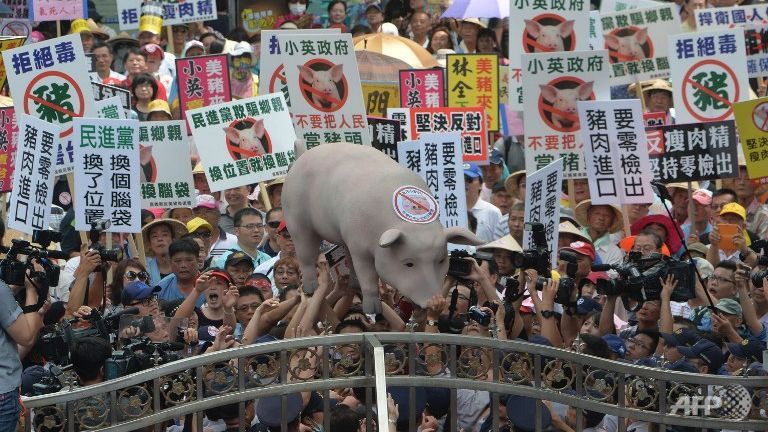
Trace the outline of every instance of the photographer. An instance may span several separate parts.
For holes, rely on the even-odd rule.
[[[56,290],[55,296],[60,300],[67,302],[66,315],[68,319],[83,305],[97,307],[102,303],[104,286],[105,281],[102,272],[98,271],[102,264],[100,253],[95,250],[89,250],[88,245],[82,245],[80,256],[70,259],[61,274],[63,276],[67,274],[69,269],[74,269],[71,273],[74,279],[60,276],[60,283]]]
[[[85,386],[97,384],[103,382],[106,374],[105,365],[106,360],[112,356],[112,348],[109,341],[99,337],[87,336],[76,340],[70,349],[70,356],[73,368],[79,379],[80,386]]]

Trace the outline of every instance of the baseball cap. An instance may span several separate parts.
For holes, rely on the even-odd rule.
[[[218,269],[214,269],[209,273],[211,277],[219,278],[225,282],[229,285],[234,283],[230,275],[225,271]]]
[[[492,164],[496,164],[496,165],[504,163],[503,162],[503,156],[501,152],[497,149],[493,149],[489,157],[489,162]]]
[[[708,251],[708,247],[702,243],[700,242],[695,242],[688,245],[688,250],[700,253],[704,255],[706,255]]]
[[[366,7],[365,12],[366,13],[372,8],[374,8],[378,10],[380,12],[384,12],[380,3],[376,2],[371,4]]]
[[[708,365],[710,373],[717,373],[724,361],[724,356],[720,348],[711,341],[706,339],[701,339],[692,346],[690,347],[678,346],[678,351],[687,358],[700,358]]]
[[[230,52],[230,56],[236,57],[241,56],[246,54],[253,55],[253,49],[251,45],[245,41],[241,41],[234,46]]]
[[[188,51],[192,48],[199,48],[205,55],[205,48],[202,42],[201,42],[197,40],[191,40],[187,42],[186,43],[182,52],[182,57],[187,57],[188,53]]]
[[[170,117],[171,113],[170,108],[168,104],[165,100],[160,99],[156,99],[151,101],[148,105],[149,113],[158,112],[162,112],[168,114]]]
[[[536,431],[536,404],[537,400],[533,398],[514,395],[508,396],[506,406],[508,418],[514,426],[515,430],[532,431]],[[542,429],[546,429],[551,426],[552,420],[550,411],[545,406],[541,410],[541,421]]]
[[[720,213],[721,216],[729,213],[738,215],[744,220],[746,220],[746,211],[744,207],[737,203],[729,203],[724,205]]]
[[[698,189],[692,193],[692,199],[693,199],[700,204],[706,206],[710,205],[712,200],[712,192],[706,189]]]
[[[199,217],[196,217],[187,222],[186,226],[189,233],[193,233],[197,231],[197,230],[201,228],[205,228],[212,232],[213,228],[210,223]]]
[[[225,262],[225,268],[229,266],[234,266],[243,263],[247,263],[254,268],[253,261],[250,256],[248,256],[245,252],[239,251],[235,251],[228,256]]]
[[[715,308],[720,311],[730,315],[742,316],[742,308],[739,302],[733,299],[726,298],[721,300],[716,304]]]
[[[732,355],[741,359],[745,359],[751,362],[755,361],[757,362],[761,361],[762,354],[766,347],[765,343],[754,339],[744,339],[739,343],[728,343],[727,346],[728,350]]]
[[[213,196],[205,194],[197,195],[195,209],[200,207],[212,209],[219,208],[215,198]]]
[[[624,358],[626,354],[626,344],[622,338],[615,334],[607,334],[603,336],[603,339],[607,344],[610,350],[616,354],[621,358]]]
[[[698,368],[692,363],[685,358],[681,358],[675,362],[665,366],[664,369],[680,372],[695,373],[699,373]]]
[[[577,314],[582,315],[586,315],[594,311],[602,311],[602,306],[597,302],[591,298],[585,297],[579,297],[576,303],[577,305]]]
[[[165,55],[163,49],[159,45],[152,43],[145,45],[141,48],[144,53],[149,57],[155,57],[163,59]]]
[[[278,427],[281,425],[282,401],[282,396],[270,396],[272,397],[261,398],[257,400],[256,413],[262,425],[270,427]],[[300,393],[291,393],[286,396],[287,400],[285,410],[287,422],[290,423],[297,420],[303,408],[303,400]]]
[[[482,173],[480,169],[477,164],[473,163],[464,163],[463,166],[464,171],[464,175],[474,179],[478,178],[482,179]]]
[[[686,328],[680,328],[671,333],[660,332],[660,335],[664,340],[667,345],[675,347],[682,346],[689,347],[693,345],[700,339],[698,335],[694,332]]]
[[[598,272],[592,271],[587,275],[586,279],[596,285],[598,280],[605,279],[609,279],[609,276],[607,272]]]
[[[70,25],[70,34],[81,33],[85,32],[88,33],[92,33],[90,27],[85,19],[80,18],[72,21]]]
[[[135,301],[147,299],[153,294],[158,292],[162,289],[158,286],[152,287],[136,279],[124,287],[121,297],[121,301],[123,305],[128,305],[135,302]]]
[[[569,250],[584,256],[589,256],[594,262],[596,254],[594,247],[590,243],[581,241],[572,242],[568,247],[561,248],[561,250]]]
[[[258,288],[267,288],[271,289],[272,284],[268,276],[262,273],[254,273],[250,275],[246,280],[245,285]]]
[[[276,232],[279,233],[283,231],[287,231],[287,226],[285,220],[281,220]]]

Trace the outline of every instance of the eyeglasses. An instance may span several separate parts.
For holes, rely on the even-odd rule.
[[[651,348],[647,345],[642,342],[638,337],[628,338],[627,342],[640,347],[648,351],[651,351]]]
[[[254,310],[254,311],[259,307],[261,303],[255,302],[253,303],[241,305],[236,307],[237,312],[245,312],[249,310]]]
[[[126,271],[125,276],[128,280],[133,281],[138,278],[141,281],[146,283],[149,279],[149,274],[145,271],[136,272],[132,271],[128,270],[130,271]]]
[[[156,295],[153,295],[145,299],[137,301],[131,304],[131,306],[137,306],[142,305],[148,307],[149,307],[158,302],[158,299]]]
[[[264,226],[265,225],[261,223],[255,224],[257,223],[251,223],[253,224],[240,225],[236,227],[243,228],[249,230],[262,229]]]
[[[270,221],[269,223],[268,221],[266,225],[271,228],[276,229],[279,227],[280,223],[280,221]]]
[[[733,279],[730,279],[715,275],[713,275],[708,278],[709,281],[716,281],[719,283],[724,283],[726,282],[731,283],[735,283]]]

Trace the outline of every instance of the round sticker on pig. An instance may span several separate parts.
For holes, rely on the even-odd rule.
[[[403,186],[396,190],[393,196],[393,204],[396,214],[402,219],[408,222],[417,223],[429,223],[437,219],[439,212],[436,200],[431,194],[415,186]]]
[[[231,122],[229,126],[223,128],[226,135],[226,144],[231,157],[235,160],[247,159],[252,157],[261,156],[271,152],[271,140],[266,130],[263,119],[257,119],[250,117],[244,119]]]
[[[304,98],[307,103],[314,108],[320,111],[327,112],[334,112],[339,110],[345,105],[349,92],[346,78],[344,74],[343,64],[335,64],[325,59],[320,58],[311,60],[303,65],[298,65],[299,73],[299,84]]]

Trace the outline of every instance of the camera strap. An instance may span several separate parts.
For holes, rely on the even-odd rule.
[[[38,299],[37,303],[30,305],[21,306],[22,312],[26,314],[27,313],[31,313],[38,312],[42,307],[47,299],[48,296],[47,289],[45,295],[41,295],[40,288],[29,275],[26,276],[29,281],[35,288],[38,293]]]

